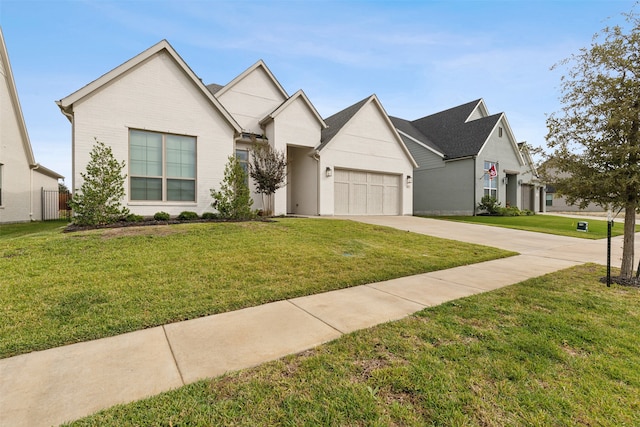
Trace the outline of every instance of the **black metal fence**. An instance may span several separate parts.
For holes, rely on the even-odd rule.
[[[71,195],[68,191],[48,190],[42,189],[42,201],[41,199],[42,217],[42,221],[65,219],[70,219],[72,215],[72,211],[68,203],[71,199]]]

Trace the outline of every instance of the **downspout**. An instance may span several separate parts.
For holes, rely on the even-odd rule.
[[[321,177],[319,152],[316,149],[311,157],[315,160],[316,160],[317,164],[317,171],[316,175],[317,179],[317,187],[316,191],[317,195],[316,208],[317,215],[320,216],[320,187],[321,189],[320,183]]]
[[[62,113],[67,117],[70,122],[72,126],[72,174],[71,193],[73,194],[75,191],[75,163],[75,128],[74,115],[71,113],[69,113],[63,108],[59,105]]]
[[[476,216],[477,194],[477,183],[475,177],[477,173],[476,171],[477,169],[477,156],[473,155],[473,166],[474,164],[473,173],[473,206],[472,208],[473,216]]]
[[[30,198],[29,203],[30,207],[29,212],[30,221],[34,221],[33,216],[33,191],[34,193],[33,184],[33,171],[39,169],[40,165],[36,163],[36,164],[31,166],[30,171],[30,184],[29,189]]]

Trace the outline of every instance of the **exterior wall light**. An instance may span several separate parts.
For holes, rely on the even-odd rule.
[[[407,174],[406,180],[407,184],[411,184],[412,182],[412,176],[408,175]]]
[[[326,172],[326,177],[331,177],[333,173],[331,168],[330,167],[326,167],[325,174]]]

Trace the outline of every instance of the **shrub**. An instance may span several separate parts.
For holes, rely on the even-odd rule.
[[[139,215],[133,214],[128,214],[124,219],[125,222],[140,222],[144,221],[144,217]]]
[[[505,208],[499,207],[498,210],[497,215],[502,216],[506,216],[511,217],[518,216],[522,215],[522,212],[516,207],[512,207],[510,206]]]
[[[170,218],[170,214],[162,211],[161,211],[154,214],[154,219],[157,221],[168,221]]]
[[[525,211],[521,211],[527,216],[531,216],[535,215],[535,212],[527,209],[523,210]]]
[[[230,156],[225,167],[223,182],[219,191],[211,189],[211,195],[213,199],[212,206],[218,211],[221,218],[230,219],[249,219],[254,217],[255,215],[251,208],[253,203],[247,183],[247,174],[234,156]]]
[[[114,223],[129,215],[129,210],[121,205],[120,201],[124,197],[125,191],[124,185],[126,176],[121,174],[126,162],[118,162],[113,155],[112,149],[96,139],[95,144],[90,153],[90,159],[86,167],[86,172],[80,174],[83,180],[81,187],[75,193],[69,204],[74,213],[73,221],[74,225],[87,226],[103,225]]]
[[[180,220],[194,220],[199,218],[198,214],[195,212],[188,211],[184,211],[180,213],[177,218]]]
[[[490,215],[500,215],[500,205],[495,198],[487,195],[485,195],[478,204],[478,211],[485,212]]]
[[[219,215],[213,212],[204,212],[201,217],[203,219],[207,220],[211,220],[218,219],[219,217]]]

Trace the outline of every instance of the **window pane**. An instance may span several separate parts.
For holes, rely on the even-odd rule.
[[[195,201],[195,180],[185,180],[167,179],[167,201]]]
[[[236,149],[236,157],[240,163],[249,161],[248,160],[248,150],[242,150],[238,149],[237,151]]]
[[[154,176],[158,177],[162,176],[162,134],[132,130],[130,132],[130,171],[131,175],[144,176]]]
[[[162,179],[158,178],[146,178],[130,177],[131,190],[131,194],[130,196],[131,200],[162,200]]]
[[[175,135],[166,135],[167,170],[166,172],[168,177],[195,178],[196,150],[195,138]]]

